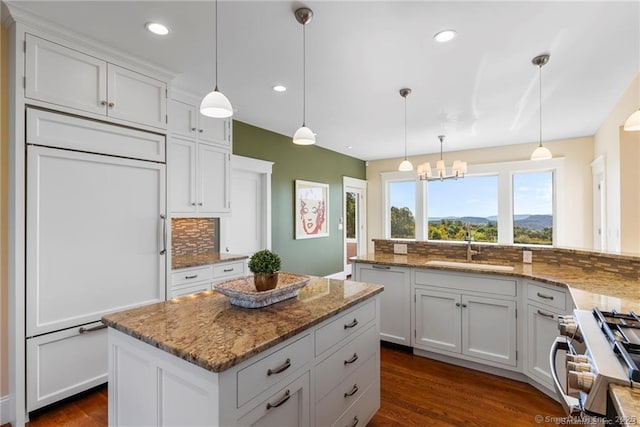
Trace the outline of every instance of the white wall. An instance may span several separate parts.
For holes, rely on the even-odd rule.
[[[592,137],[545,142],[545,146],[550,149],[554,157],[565,157],[564,172],[564,180],[566,187],[564,204],[566,222],[557,224],[563,231],[565,246],[591,249],[593,244],[592,227],[592,215],[591,168],[590,164],[594,157],[594,141]],[[396,171],[402,158],[368,161],[367,172],[368,190],[367,194],[368,230],[368,251],[373,251],[372,239],[384,238],[381,172]],[[444,153],[444,157],[449,163],[455,159],[465,160],[470,164],[480,164],[527,160],[535,147],[535,143]],[[433,166],[440,153],[431,155],[410,157],[411,162],[416,165],[429,160]]]

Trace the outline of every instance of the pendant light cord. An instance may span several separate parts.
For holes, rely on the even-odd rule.
[[[404,99],[405,99],[404,126],[405,152],[405,162],[407,159],[407,98],[405,95]]]
[[[215,87],[214,91],[218,91],[218,0],[216,0],[215,3]]]
[[[540,110],[539,119],[539,147],[542,147],[542,75],[541,71],[542,69],[542,65],[543,64],[539,65],[539,82],[540,80],[539,89],[539,112]]]
[[[306,22],[303,26],[303,122],[302,126],[305,127],[306,125]]]

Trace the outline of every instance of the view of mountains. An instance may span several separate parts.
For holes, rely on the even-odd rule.
[[[514,226],[535,230],[541,230],[545,228],[551,228],[553,223],[553,219],[552,215],[535,215],[523,214],[523,215],[514,215]],[[448,220],[459,221],[465,223],[469,222],[470,224],[482,225],[497,221],[497,216],[481,217],[464,216],[462,217],[435,217],[429,218],[429,222],[432,223],[439,222],[444,219]]]

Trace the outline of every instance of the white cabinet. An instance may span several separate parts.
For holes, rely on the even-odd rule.
[[[229,150],[218,146],[170,136],[168,143],[167,157],[169,210],[175,216],[213,216],[230,213],[230,180],[230,155]]]
[[[415,270],[415,280],[421,285],[414,288],[414,310],[415,322],[414,347],[437,352],[457,353],[473,358],[516,367],[517,334],[516,307],[515,295],[516,289],[514,280],[461,274],[449,274]],[[432,284],[440,286],[423,286]],[[503,296],[497,298],[495,294]],[[482,293],[478,290],[487,291]]]
[[[210,118],[199,113],[198,106],[187,102],[173,99],[169,101],[169,130],[172,134],[228,147],[231,145],[231,120]]]
[[[26,64],[25,97],[87,113],[108,117],[137,124],[163,129],[167,127],[166,103],[167,97],[167,83],[106,61],[96,57],[32,35],[26,34]]]
[[[371,283],[385,285],[384,291],[381,295],[380,320],[380,339],[386,341],[407,346],[411,346],[411,318],[410,309],[411,299],[410,280],[411,276],[409,268],[391,266],[387,265],[356,263],[354,275],[354,280]]]
[[[238,277],[246,276],[246,260],[237,260],[235,261],[220,262],[215,264],[172,270],[169,297],[174,298],[198,292],[206,291],[212,289],[212,284]]]
[[[552,390],[554,386],[549,361],[549,355],[550,349],[555,339],[559,335],[558,328],[558,316],[571,312],[571,307],[566,307],[567,297],[566,293],[562,288],[539,284],[532,282],[526,282],[527,290],[527,313],[526,366],[527,374],[543,385]]]

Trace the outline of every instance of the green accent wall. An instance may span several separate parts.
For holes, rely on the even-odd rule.
[[[292,143],[292,137],[273,132],[234,120],[233,125],[233,154],[274,162],[272,174],[272,250],[280,255],[282,262],[282,270],[292,272],[323,276],[343,271],[343,230],[338,230],[338,225],[343,213],[343,176],[366,180],[366,167],[364,161],[316,146],[299,146]],[[295,240],[294,203],[295,180],[303,180],[330,184],[328,226],[329,236],[310,239]]]

